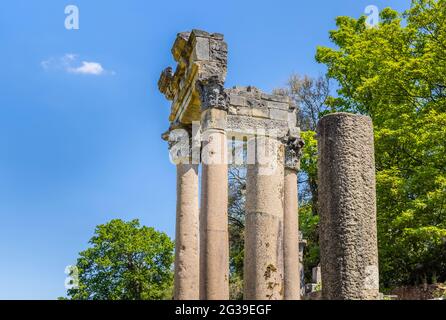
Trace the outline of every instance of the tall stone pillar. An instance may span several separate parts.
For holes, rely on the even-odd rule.
[[[191,128],[187,126],[177,126],[171,127],[170,131],[163,136],[164,139],[169,141],[169,149],[172,162],[176,164],[177,174],[177,183],[176,190],[177,194],[176,213],[175,259],[174,268],[174,300],[199,300],[199,197],[198,164],[194,164],[192,161],[193,140],[191,136]]]
[[[284,253],[284,300],[300,300],[301,296],[300,279],[299,243],[298,206],[298,172],[300,168],[300,150],[303,145],[302,141],[298,137],[290,139],[286,147],[285,154],[286,154],[285,167],[284,196],[284,243],[283,247]]]
[[[229,250],[228,227],[228,172],[226,126],[227,112],[225,108],[225,94],[222,85],[212,82],[200,83],[200,91],[202,102],[202,183],[200,233],[200,299],[205,300],[229,300]]]
[[[174,286],[175,290],[174,294],[175,300],[199,300],[199,222],[198,165],[194,164],[180,163],[177,166],[177,206],[176,227],[175,250],[175,277]]]
[[[321,262],[323,298],[333,300],[350,300],[355,299],[370,300],[379,298],[379,283],[376,216],[376,203],[373,126],[369,117],[343,113],[337,113],[323,117],[318,124],[319,169],[318,173]]]
[[[283,201],[284,175],[284,148],[283,143],[274,138],[259,136],[248,141],[247,191],[246,202],[244,277],[244,300],[282,300],[284,291],[283,284]]]

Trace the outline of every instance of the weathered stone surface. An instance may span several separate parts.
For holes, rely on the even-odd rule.
[[[175,249],[174,297],[177,300],[199,300],[199,215],[198,192],[199,187],[198,174],[198,165],[186,164],[181,163],[177,165],[177,207],[176,226]]]
[[[248,107],[237,107],[236,109],[236,113],[234,114],[241,116],[246,116],[251,117],[253,114],[253,109]]]
[[[289,112],[287,110],[271,109],[270,110],[270,119],[275,120],[283,121],[288,123]]]
[[[241,96],[236,94],[231,94],[230,97],[230,105],[237,107],[245,107],[247,106],[246,97]]]
[[[284,137],[289,129],[293,129],[297,127],[296,109],[288,97],[273,95],[268,95],[262,92],[258,89],[254,87],[235,87],[231,89],[226,89],[226,92],[229,97],[229,115],[233,116],[228,125],[231,130],[236,130],[239,125],[238,131],[245,130],[249,131],[262,129],[271,131],[275,129],[280,137]]]
[[[219,34],[213,34],[211,38],[210,39],[210,59],[216,61],[222,65],[227,65],[227,56],[228,50],[227,45],[223,40],[223,35]]]
[[[210,108],[202,112],[201,127],[202,132],[204,133],[211,129],[214,130],[221,130],[222,132],[226,132],[227,128],[227,118],[228,118],[227,114],[228,113],[223,110],[218,109],[214,108]]]
[[[288,134],[289,130],[288,122],[284,121],[267,119],[250,117],[241,115],[227,115],[227,131],[233,133],[238,134],[242,133],[246,136],[250,136],[256,134],[262,134],[266,133],[279,139],[285,138]]]
[[[192,59],[196,61],[209,61],[210,59],[210,39],[207,37],[195,37],[195,43],[193,44]]]
[[[190,163],[191,157],[191,127],[186,126],[171,124],[169,130],[162,135],[162,139],[168,142],[170,158],[171,162],[177,165],[182,163],[186,164]]]
[[[300,136],[300,130],[296,128],[289,131],[285,146],[285,167],[284,190],[284,281],[284,300],[300,300],[301,296],[300,279],[301,274],[300,269],[300,259],[298,215],[298,172],[300,168],[300,163],[301,151],[304,145],[303,141]]]
[[[203,132],[202,171],[202,188],[200,222],[200,246],[201,250],[200,261],[200,298],[204,300],[225,300],[229,299],[229,255],[228,222],[228,189],[227,140],[226,133],[224,129],[224,119],[226,115],[224,111],[216,109],[209,109],[204,112],[203,117],[207,123],[208,128]],[[217,123],[222,127],[213,128],[209,125],[213,123]]]
[[[201,110],[204,111],[210,108],[219,109],[227,111],[228,109],[228,97],[224,89],[224,83],[220,81],[217,77],[212,77],[206,79],[197,81],[196,84],[197,91],[200,97],[201,101]]]
[[[319,170],[318,171],[321,261],[323,295],[325,299],[379,299],[378,253],[377,248],[376,211],[375,178],[373,128],[371,120],[367,117],[343,113],[329,115],[322,118],[318,126]]]
[[[287,137],[285,151],[285,167],[290,170],[294,170],[296,171],[300,170],[300,159],[302,154],[302,150],[304,146],[304,142],[300,136],[300,129],[294,128],[289,131]]]
[[[247,180],[246,218],[245,241],[244,278],[244,300],[278,300],[283,299],[284,292],[283,283],[283,190],[284,184],[283,147],[278,140],[266,137],[252,138],[248,143],[248,148],[255,148],[255,164],[248,164]],[[267,150],[259,150],[264,148]]]
[[[172,50],[173,55],[178,64],[174,73],[171,68],[167,68],[161,75],[158,85],[161,92],[165,95],[167,99],[173,101],[171,109],[170,122],[180,122],[184,124],[189,124],[195,121],[200,121],[200,105],[205,108],[210,107],[227,108],[226,103],[226,98],[223,87],[226,76],[227,64],[227,46],[221,34],[210,34],[206,32],[198,30],[192,30],[192,32],[184,32],[178,34]]]
[[[165,95],[168,100],[173,100],[175,97],[175,92],[173,92],[171,87],[170,84],[172,83],[173,79],[173,72],[171,67],[167,67],[162,73],[158,82],[158,87],[160,91],[161,92]]]
[[[176,61],[180,63],[181,61],[182,63],[182,57],[187,49],[188,41],[190,37],[190,32],[180,32],[182,33],[178,33],[177,37],[171,50],[173,56],[175,60]]]
[[[261,96],[262,99],[265,100],[269,101],[285,103],[287,104],[291,102],[288,96],[277,95],[262,93]]]
[[[298,232],[299,228],[298,221],[298,187],[297,170],[285,168],[284,189],[284,238],[283,242],[284,258],[284,300],[300,300],[300,272],[299,249],[299,239]]]
[[[271,109],[275,109],[288,111],[290,107],[290,103],[289,101],[283,102],[272,101],[268,101],[267,103],[267,107]]]
[[[268,109],[266,108],[252,108],[252,116],[256,118],[271,119],[269,118],[274,119],[274,118],[270,116],[270,113]]]

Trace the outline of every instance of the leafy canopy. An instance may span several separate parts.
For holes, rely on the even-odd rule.
[[[410,9],[402,15],[389,8],[382,10],[380,25],[371,29],[366,26],[364,17],[357,19],[346,17],[337,17],[337,30],[331,31],[330,38],[337,48],[319,47],[315,59],[328,67],[328,76],[336,80],[339,86],[337,97],[328,100],[332,109],[371,115],[375,128],[378,211],[378,227],[381,279],[384,287],[414,283],[423,280],[446,280],[446,102],[446,0],[414,0]]]
[[[68,296],[74,300],[155,300],[171,298],[173,276],[172,269],[174,244],[166,234],[145,226],[141,226],[138,220],[127,222],[120,220],[113,220],[106,224],[97,226],[94,235],[89,242],[91,247],[80,253],[76,265],[79,272],[79,288],[68,290]]]

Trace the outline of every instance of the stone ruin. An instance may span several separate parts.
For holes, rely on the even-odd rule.
[[[177,167],[177,206],[175,248],[174,298],[178,300],[229,300],[228,186],[228,164],[245,164],[247,177],[245,231],[244,284],[244,300],[299,300],[301,296],[298,219],[298,175],[302,146],[297,118],[297,108],[288,97],[264,93],[253,87],[225,88],[228,50],[223,35],[196,30],[178,34],[171,52],[177,64],[175,71],[169,67],[162,72],[158,85],[161,92],[171,101],[170,128],[163,136],[169,145],[171,159]],[[373,148],[373,128],[369,118],[342,113],[326,116],[321,120],[318,131],[320,163],[319,168],[321,231],[321,265],[323,297],[327,299],[377,299],[379,295],[377,253],[375,187]],[[201,164],[201,196],[199,173]]]

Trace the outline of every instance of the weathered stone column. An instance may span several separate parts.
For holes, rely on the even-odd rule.
[[[247,192],[246,203],[244,277],[244,300],[282,300],[284,291],[283,284],[283,201],[284,175],[284,145],[275,138],[257,136],[259,137],[248,140]]]
[[[198,174],[198,165],[194,164],[181,163],[177,165],[177,209],[176,224],[175,255],[175,280],[174,284],[175,292],[174,296],[176,300],[199,300],[199,215]]]
[[[177,183],[176,190],[177,194],[176,213],[175,259],[174,268],[174,300],[199,300],[199,198],[198,165],[192,162],[192,148],[194,141],[191,136],[191,127],[182,125],[171,127],[170,131],[164,134],[163,138],[169,142],[169,149],[171,161],[176,164],[177,174]]]
[[[298,208],[298,172],[300,168],[300,150],[303,145],[299,137],[290,139],[286,147],[285,154],[286,155],[285,166],[284,197],[284,274],[284,300],[300,300],[301,296],[300,281],[299,241]]]
[[[222,84],[211,83],[200,83],[200,90],[202,102],[202,173],[202,183],[200,233],[200,299],[205,300],[229,300],[229,250],[228,227],[228,174],[227,151],[226,124],[227,112],[225,108],[225,96]]]
[[[379,283],[376,214],[376,202],[373,125],[369,117],[343,113],[327,115],[321,119],[318,126],[319,169],[318,173],[321,261],[323,297],[327,299],[339,300],[344,299],[379,299]]]

